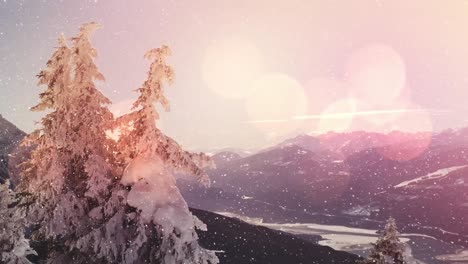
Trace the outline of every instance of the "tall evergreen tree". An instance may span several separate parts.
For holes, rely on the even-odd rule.
[[[382,235],[377,241],[374,245],[372,252],[366,260],[361,263],[366,264],[406,264],[403,253],[404,249],[403,244],[400,240],[399,237],[400,234],[397,229],[396,223],[394,218],[390,217],[388,220]]]
[[[32,254],[37,254],[29,247],[29,241],[24,237],[25,219],[25,214],[24,205],[20,204],[20,201],[12,190],[9,189],[9,180],[4,184],[0,184],[0,263],[11,264],[28,264],[32,263],[25,257]]]
[[[20,186],[22,190],[32,193],[35,199],[30,215],[31,222],[41,227],[33,233],[36,239],[48,240],[60,243],[64,248],[52,254],[58,256],[72,254],[79,238],[91,232],[98,223],[88,215],[91,211],[110,196],[109,191],[112,180],[110,146],[104,132],[114,119],[106,106],[111,103],[95,86],[95,80],[104,80],[103,76],[98,70],[94,62],[96,51],[90,43],[91,34],[99,26],[95,23],[88,23],[81,27],[78,35],[72,39],[73,47],[67,47],[64,37],[60,39],[58,47],[47,64],[47,68],[39,73],[39,85],[47,85],[47,90],[40,95],[41,102],[31,110],[40,111],[47,109],[52,111],[41,120],[42,127],[28,136],[26,142],[34,146],[31,159],[24,164],[23,180]]]
[[[34,224],[40,226],[36,233],[40,238],[48,238],[57,236],[55,224],[51,220],[54,215],[54,210],[61,199],[61,195],[65,177],[65,166],[64,147],[66,143],[66,137],[65,118],[63,118],[63,113],[66,108],[66,101],[63,95],[69,90],[70,80],[70,70],[71,50],[66,44],[65,38],[62,35],[59,41],[59,45],[56,49],[51,58],[47,63],[47,67],[38,74],[39,81],[37,85],[46,85],[47,89],[39,95],[41,100],[39,104],[31,108],[32,111],[43,111],[47,109],[52,110],[41,121],[41,127],[26,137],[23,144],[34,146],[31,156],[31,159],[22,164],[23,168],[21,182],[19,186],[20,190],[33,194],[35,202],[31,207],[28,216],[29,220]]]
[[[127,198],[127,204],[137,209],[135,218],[138,232],[138,254],[127,263],[140,263],[144,257],[152,263],[218,263],[218,259],[213,252],[202,248],[198,243],[197,228],[203,230],[207,228],[201,221],[191,214],[185,201],[178,190],[173,172],[181,172],[193,175],[203,184],[209,185],[209,179],[202,168],[211,164],[210,159],[201,153],[196,154],[185,151],[172,139],[161,132],[157,127],[156,121],[160,118],[154,103],[160,103],[165,109],[169,111],[169,104],[164,94],[163,88],[166,83],[171,84],[174,78],[173,68],[166,64],[166,59],[171,53],[169,47],[164,46],[146,52],[145,58],[152,60],[147,78],[142,87],[137,90],[140,94],[133,106],[133,112],[118,119],[116,123],[129,127],[119,141],[120,159],[126,168],[120,183],[131,188]],[[160,243],[150,243],[156,238]]]

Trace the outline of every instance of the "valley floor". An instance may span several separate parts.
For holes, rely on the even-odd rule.
[[[244,216],[228,212],[217,212],[225,216],[238,218],[250,224],[266,227],[295,235],[305,239],[310,236],[313,240],[318,235],[323,238],[318,243],[321,245],[328,246],[336,250],[344,251],[362,256],[367,256],[371,247],[371,243],[375,242],[378,237],[377,230],[350,227],[334,225],[327,225],[311,223],[266,223],[260,218]],[[430,236],[418,234],[402,234],[402,241],[408,245],[406,252],[409,264],[435,264],[464,263],[468,263],[468,253],[460,246],[447,243]]]

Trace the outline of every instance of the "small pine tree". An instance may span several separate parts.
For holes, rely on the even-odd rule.
[[[373,249],[371,253],[368,257],[368,258],[358,263],[363,264],[387,264],[385,258],[385,257],[382,253],[378,252],[377,252]]]
[[[406,264],[403,253],[404,249],[402,241],[401,243],[399,237],[400,234],[397,229],[396,223],[394,218],[390,217],[388,220],[382,235],[376,242],[372,251],[368,258],[360,263],[367,264]]]
[[[19,204],[20,200],[16,196],[13,191],[9,189],[9,180],[4,184],[0,184],[0,263],[11,264],[28,264],[32,263],[25,257],[32,254],[36,254],[35,251],[30,248],[28,240],[24,238],[25,218],[25,211],[23,205]]]

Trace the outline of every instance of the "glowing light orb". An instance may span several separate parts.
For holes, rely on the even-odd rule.
[[[293,120],[295,116],[304,115],[307,110],[307,103],[306,96],[302,87],[296,80],[284,74],[266,74],[253,82],[251,94],[246,99],[246,111],[248,115],[250,123],[254,124],[257,128],[269,134],[273,132],[277,135],[294,131],[299,126],[298,122]]]
[[[335,132],[344,132],[348,130],[351,126],[354,118],[354,114],[356,111],[356,101],[352,98],[344,98],[346,99],[341,99],[331,104],[321,113],[320,118],[318,125],[318,130],[320,133]]]
[[[375,44],[363,48],[355,52],[349,59],[346,69],[346,76],[350,84],[353,96],[362,101],[368,104],[377,105],[381,105],[398,97],[405,86],[406,80],[406,68],[403,60],[399,54],[392,48],[388,46],[379,44]]]
[[[203,80],[211,90],[220,95],[227,98],[244,98],[249,94],[251,86],[251,82],[263,72],[263,66],[260,54],[258,50],[253,44],[246,40],[239,38],[232,37],[225,38],[215,42],[207,48],[202,64],[202,76]]]

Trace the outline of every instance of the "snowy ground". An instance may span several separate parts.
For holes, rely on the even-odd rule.
[[[354,228],[344,226],[313,224],[315,223],[264,223],[261,218],[252,218],[227,212],[217,212],[225,216],[238,218],[250,224],[259,225],[297,235],[320,235],[323,239],[319,244],[363,256],[368,254],[372,243],[376,241],[378,236],[377,230]],[[402,241],[409,245],[407,249],[409,264],[441,264],[454,263],[454,261],[468,261],[468,251],[464,251],[458,246],[448,244],[429,236],[418,234],[402,234]]]
[[[443,255],[438,256],[437,259],[449,262],[458,263],[468,263],[468,250],[459,250],[453,254],[449,254]]]
[[[419,177],[412,180],[406,181],[394,186],[395,188],[399,188],[408,186],[408,185],[416,183],[427,180],[430,180],[442,178],[446,176],[450,173],[465,167],[468,166],[468,165],[463,165],[465,166],[457,166],[446,168],[441,169],[431,173],[424,176]]]

